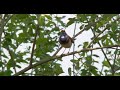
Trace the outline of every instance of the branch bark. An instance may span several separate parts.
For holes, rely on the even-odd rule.
[[[52,57],[47,59],[44,59],[33,65],[27,67],[13,75],[13,76],[17,76],[20,75],[29,70],[32,68],[33,68],[44,63],[46,63],[53,60],[64,57],[65,56],[71,55],[82,52],[88,51],[101,49],[106,48],[119,47],[120,47],[120,45],[113,45],[109,46],[100,47],[92,48],[85,48],[78,51],[75,51],[70,53],[64,54],[57,56]]]
[[[32,48],[31,56],[30,60],[30,64],[28,65],[32,66],[33,58],[34,50],[36,42],[37,33],[39,25],[38,27],[38,24],[35,32],[35,35]]]

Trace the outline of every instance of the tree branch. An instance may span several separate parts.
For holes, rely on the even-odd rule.
[[[75,65],[73,61],[73,76],[75,76]],[[76,26],[77,22],[75,22],[75,24],[73,36],[74,38],[75,34]],[[73,52],[75,51],[75,41],[73,44]],[[74,61],[74,56],[76,55],[73,54],[73,59]]]
[[[36,41],[37,33],[39,26],[38,24],[37,27],[35,31],[35,34],[33,43],[31,55],[30,62],[29,66],[30,65],[31,67],[33,60],[34,49],[35,47]]]
[[[57,56],[52,57],[47,59],[44,59],[35,64],[31,66],[29,66],[20,71],[13,75],[13,76],[17,76],[21,74],[22,74],[30,69],[40,65],[44,63],[46,63],[53,60],[64,57],[65,56],[72,55],[78,53],[87,51],[96,50],[104,48],[109,48],[116,47],[120,47],[120,45],[111,45],[109,46],[100,47],[92,48],[85,48],[78,51],[75,51],[70,53],[64,54]]]
[[[30,66],[32,66],[33,58],[34,50],[36,42],[36,38],[38,34],[39,26],[40,22],[39,24],[39,20],[40,14],[37,14],[38,25],[37,23],[36,27],[35,34],[33,43],[31,56],[30,61],[29,67]]]

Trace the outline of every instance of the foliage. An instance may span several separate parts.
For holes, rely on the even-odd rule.
[[[54,53],[58,50],[60,46],[58,40],[58,38],[60,34],[60,29],[65,29],[71,26],[74,26],[74,24],[77,24],[79,29],[78,31],[81,32],[76,38],[75,42],[79,41],[77,38],[81,35],[86,32],[91,32],[92,34],[92,38],[90,38],[90,41],[85,41],[81,44],[80,42],[77,49],[82,49],[100,47],[116,45],[120,44],[119,39],[120,41],[120,15],[118,14],[74,14],[73,17],[68,18],[64,15],[48,14],[0,14],[0,75],[3,76],[11,76],[27,67],[30,69],[24,72],[19,74],[19,75],[26,76],[58,76],[64,72],[63,68],[64,69],[59,62],[63,62],[62,56],[59,58],[52,59],[53,52]],[[68,75],[71,76],[99,76],[120,75],[120,60],[119,53],[120,55],[119,47],[111,47],[109,48],[102,48],[97,51],[102,53],[102,55],[94,52],[94,50],[90,50],[77,53],[78,57],[77,58],[75,53],[74,58],[70,58],[70,62],[74,64],[73,68],[71,67],[68,68]],[[45,60],[47,60],[51,59],[51,61],[39,64],[38,66],[37,63],[41,62]],[[33,68],[31,65],[30,67],[30,65],[31,60],[33,65],[36,64]],[[66,21],[65,23],[64,19],[68,19]],[[100,67],[96,66],[100,64]],[[33,47],[34,45],[35,43],[35,47]]]

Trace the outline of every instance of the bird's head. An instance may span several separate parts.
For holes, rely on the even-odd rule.
[[[64,43],[68,41],[69,38],[65,31],[66,30],[61,30],[60,38],[59,39],[60,43]]]

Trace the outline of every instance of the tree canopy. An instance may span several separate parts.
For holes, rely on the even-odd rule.
[[[67,19],[65,14],[60,16],[57,14],[0,14],[0,76],[58,76],[64,73],[64,69],[59,62],[63,62],[64,61],[63,57],[69,56],[67,57],[73,56],[72,58],[68,58],[70,63],[72,63],[72,67],[67,68],[68,72],[67,76],[116,76],[120,75],[120,55],[119,57],[120,51],[120,41],[119,43],[120,37],[120,15],[118,14],[76,14],[70,15],[72,16],[68,18]],[[72,31],[73,39],[75,39],[75,43],[73,45],[73,50],[67,53],[63,53],[59,55],[58,54],[62,48],[58,41],[61,29],[65,29],[68,33]],[[84,41],[81,44],[79,37],[84,34],[85,37],[87,37],[85,33],[89,33],[91,37],[89,41]],[[74,29],[67,30],[71,25]],[[82,39],[84,40],[84,38],[80,38]],[[63,20],[66,19],[66,21]],[[77,49],[74,48],[77,47]]]

